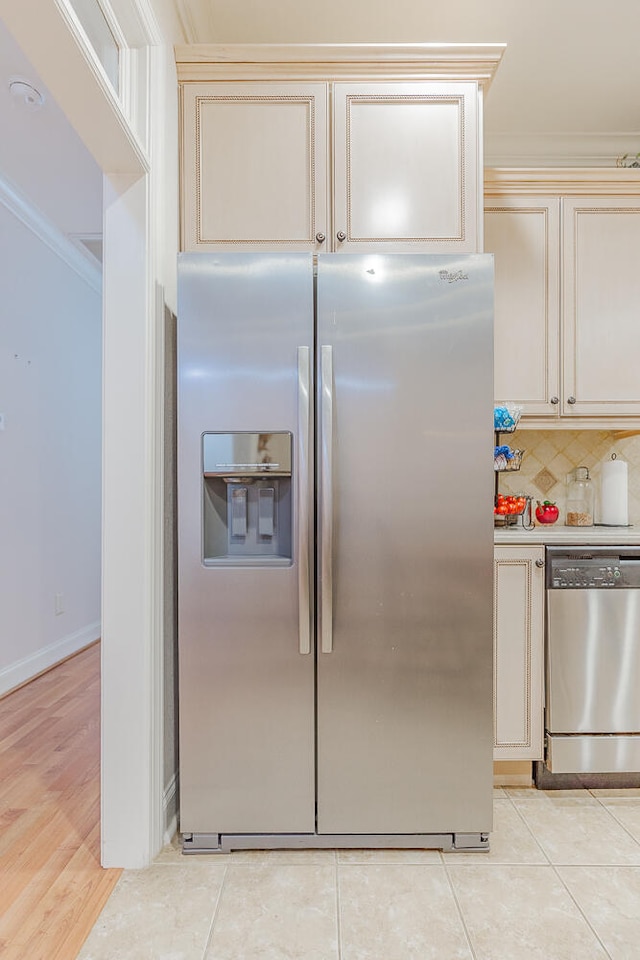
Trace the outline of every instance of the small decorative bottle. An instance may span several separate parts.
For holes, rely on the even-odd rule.
[[[592,526],[594,513],[594,494],[593,485],[589,475],[588,467],[580,466],[575,469],[574,476],[569,484],[565,520],[567,526]]]

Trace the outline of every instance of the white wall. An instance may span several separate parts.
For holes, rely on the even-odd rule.
[[[0,431],[0,694],[15,686],[100,636],[101,366],[101,299],[99,293],[0,203],[0,413],[4,414],[4,430]],[[62,594],[63,613],[55,615],[55,594]]]

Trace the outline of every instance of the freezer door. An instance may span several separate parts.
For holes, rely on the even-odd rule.
[[[488,831],[491,826],[492,784],[492,578],[493,574],[492,363],[493,264],[490,256],[447,257],[397,254],[386,256],[319,256],[318,279],[319,541],[319,631],[317,706],[318,722],[318,833],[411,833]]]
[[[179,544],[179,682],[181,830],[187,833],[248,833],[311,832],[315,829],[314,754],[314,665],[310,634],[310,580],[309,545],[313,535],[312,462],[310,386],[313,327],[313,263],[310,255],[186,254],[179,258],[178,352]]]

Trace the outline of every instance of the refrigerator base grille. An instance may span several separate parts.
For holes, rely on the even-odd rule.
[[[182,854],[227,854],[234,850],[309,849],[436,849],[446,851],[489,851],[489,833],[445,833],[439,834],[375,835],[263,834],[218,834],[196,833],[183,835]]]

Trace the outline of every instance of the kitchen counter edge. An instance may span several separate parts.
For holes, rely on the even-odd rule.
[[[608,544],[613,545],[640,544],[640,525],[627,527],[604,527],[600,526],[584,527],[570,527],[562,525],[547,526],[537,525],[534,529],[529,531],[518,525],[509,528],[494,528],[494,545],[511,545],[583,544]]]

